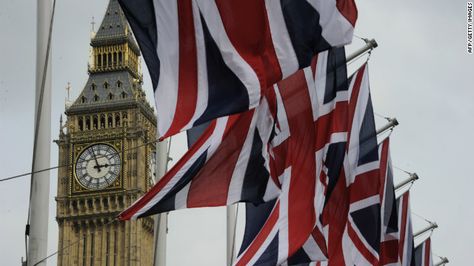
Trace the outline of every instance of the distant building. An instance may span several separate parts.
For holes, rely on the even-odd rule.
[[[139,62],[140,52],[117,0],[110,0],[106,13],[100,27],[91,39],[92,52],[88,70],[89,78],[77,99],[65,108],[66,120],[61,126],[59,138],[56,142],[59,147],[59,165],[66,165],[58,169],[57,212],[57,220],[59,228],[59,244],[58,265],[78,265],[82,266],[103,265],[152,265],[153,257],[153,233],[154,223],[151,217],[129,222],[113,221],[117,214],[132,203],[151,187],[153,183],[156,129],[156,120],[153,109],[147,101],[141,86],[142,78]]]

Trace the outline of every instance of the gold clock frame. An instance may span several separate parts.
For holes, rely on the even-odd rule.
[[[120,140],[108,142],[104,141],[89,143],[76,143],[72,145],[73,150],[73,154],[71,160],[73,166],[70,172],[72,181],[70,189],[71,195],[84,194],[99,194],[106,191],[114,191],[119,190],[123,188],[124,176],[124,169],[123,142]],[[77,161],[80,155],[87,149],[92,146],[102,144],[107,145],[115,149],[120,159],[121,163],[118,177],[114,180],[112,184],[104,188],[100,189],[91,189],[86,187],[80,183],[76,174],[76,167]]]

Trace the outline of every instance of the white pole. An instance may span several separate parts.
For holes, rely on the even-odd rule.
[[[378,135],[386,131],[387,130],[392,128],[398,125],[400,125],[399,124],[396,118],[389,118],[388,121],[388,123],[381,128],[378,129],[376,133]]]
[[[356,58],[361,55],[370,50],[372,50],[378,46],[377,42],[373,39],[369,40],[365,39],[364,40],[366,43],[366,45],[362,47],[346,58],[347,63],[348,63]]]
[[[429,223],[431,224],[427,227],[414,234],[414,238],[416,238],[425,233],[431,230],[433,230],[439,227],[438,226],[436,223]]]
[[[163,213],[155,215],[155,219],[154,246],[154,266],[166,266],[166,245],[168,217],[168,213]],[[168,157],[168,138],[162,141],[157,143],[156,167],[156,174],[159,180],[165,173],[167,169]]]
[[[411,182],[415,181],[419,179],[418,175],[415,173],[410,173],[409,176],[409,178],[403,181],[395,186],[395,190],[397,190],[401,188],[407,184]]]
[[[238,205],[234,204],[234,205],[229,206],[226,208],[227,228],[227,244],[226,242],[227,249],[226,253],[227,257],[227,264],[225,265],[231,266],[233,262],[234,258],[234,249],[235,241],[236,227],[237,213],[237,209]]]
[[[51,0],[37,0],[37,33],[36,56],[36,84],[35,107],[35,145],[33,157],[33,172],[50,167],[51,124],[51,61],[45,64],[48,54],[47,50],[52,11],[52,5]],[[40,173],[32,174],[31,183],[30,214],[28,247],[27,256],[27,265],[46,265],[45,261],[37,263],[47,256],[49,203],[50,173],[48,170]],[[43,97],[41,97],[41,90],[44,85]],[[38,106],[42,107],[39,115],[38,111]]]

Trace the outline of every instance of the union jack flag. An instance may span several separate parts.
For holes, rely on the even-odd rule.
[[[413,255],[413,260],[412,266],[433,266],[433,261],[431,249],[431,238],[429,237],[415,248]]]
[[[178,209],[215,206],[223,206],[242,201],[248,201],[257,203],[276,198],[279,193],[279,189],[271,184],[269,176],[267,144],[272,133],[273,127],[273,116],[265,99],[263,100],[259,107],[243,113],[217,119],[212,122],[201,136],[181,159],[159,181],[153,188],[120,214],[119,218],[125,220],[148,216],[154,214]]]
[[[382,228],[380,246],[380,261],[379,265],[392,265],[390,266],[400,265],[398,253],[399,237],[398,215],[393,182],[393,174],[391,161],[389,151],[389,145],[390,141],[387,137],[379,146],[380,162],[380,183],[381,215],[381,222]]]
[[[207,0],[119,0],[141,49],[148,67],[153,85],[158,118],[158,131],[160,136],[166,137],[218,117],[229,115],[255,108],[266,89],[278,81],[309,65],[313,56],[321,51],[350,43],[357,16],[357,9],[353,0],[306,0],[302,1],[282,0],[243,0],[239,1]]]
[[[312,64],[312,70],[315,82],[311,97],[313,108],[314,125],[316,132],[316,145],[315,149],[316,173],[315,178],[318,178],[322,185],[320,195],[330,194],[339,173],[345,152],[347,129],[348,83],[344,49],[334,49],[326,53],[319,53]],[[290,265],[326,259],[327,252],[325,247],[321,224],[318,220],[312,233],[303,245],[286,263]],[[269,203],[256,207],[247,205],[246,224],[243,242],[241,248],[241,252],[250,244],[249,240],[254,238],[262,224],[253,221],[263,221],[268,215]],[[268,248],[259,256],[269,258],[276,258],[277,248]],[[320,210],[323,206],[324,199],[316,199],[315,203]]]
[[[409,191],[405,191],[397,200],[398,219],[399,229],[399,247],[398,249],[400,262],[402,266],[411,266],[412,260],[412,256],[414,248],[414,239],[412,226],[411,219],[411,215],[409,202],[410,196]]]
[[[376,265],[379,261],[380,229],[380,204],[379,189],[380,185],[379,174],[380,165],[374,117],[370,94],[367,64],[364,64],[359,70],[353,82],[361,84],[358,86],[353,86],[354,90],[350,92],[351,98],[349,102],[350,128],[348,139],[347,150],[348,162],[348,171],[346,174],[348,178],[349,200],[350,204],[347,225],[342,239],[344,259],[348,264],[361,265]]]
[[[347,86],[333,94],[315,92],[315,75],[318,64],[324,61],[327,56],[322,56],[313,66],[300,71],[275,85],[263,99],[257,108],[247,112],[217,119],[212,122],[200,138],[174,167],[147,193],[129,208],[120,214],[121,219],[137,218],[175,209],[210,206],[222,206],[244,201],[258,203],[278,198],[272,211],[261,230],[250,244],[237,259],[236,265],[245,265],[259,263],[264,259],[261,255],[274,244],[278,245],[277,263],[282,263],[302,246],[309,246],[312,236],[319,252],[324,260],[325,242],[322,233],[313,229],[321,230],[319,219],[324,202],[324,192],[327,188],[327,178],[318,156],[318,151],[326,148],[328,142],[338,143],[346,139],[344,118],[330,120],[347,110],[347,104],[340,104],[347,93]],[[318,103],[328,99],[336,106],[332,112],[317,109]],[[347,83],[347,79],[342,84],[329,82],[334,89]],[[323,114],[315,118],[318,112]]]

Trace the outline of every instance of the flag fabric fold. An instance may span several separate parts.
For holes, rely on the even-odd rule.
[[[393,182],[393,174],[389,148],[390,139],[388,137],[379,145],[380,163],[380,188],[381,214],[381,226],[380,255],[380,261],[379,265],[387,265],[394,266],[399,265],[398,247],[399,243],[399,236],[398,215]]]
[[[277,187],[269,185],[268,153],[266,147],[273,128],[273,119],[269,111],[268,104],[262,103],[257,109],[253,109],[244,113],[221,118],[213,121],[194,144],[172,169],[164,175],[154,187],[119,215],[120,219],[127,220],[178,209],[229,205],[233,203],[249,201],[258,203],[276,198],[279,192]]]
[[[313,116],[316,135],[316,142],[314,152],[316,165],[314,178],[318,179],[321,185],[318,194],[324,197],[326,193],[330,193],[339,174],[344,157],[347,132],[348,83],[344,49],[333,49],[328,52],[318,54],[313,61],[311,67],[314,83],[314,87],[311,91],[310,97],[313,107]],[[327,253],[324,236],[322,230],[322,226],[318,218],[316,226],[303,245],[286,263],[292,265],[326,259]],[[243,242],[240,253],[251,243],[245,239],[252,239],[262,225],[253,221],[260,221],[269,216],[269,204],[263,204],[259,206],[247,206],[246,223]],[[324,199],[319,196],[315,198],[315,205],[317,209],[323,209]],[[275,249],[268,248],[259,256],[264,257],[272,257],[268,252],[276,253]],[[255,265],[273,265],[269,263]]]
[[[399,246],[398,250],[399,254],[399,260],[402,266],[412,266],[412,255],[414,251],[414,238],[412,224],[411,220],[410,201],[410,193],[411,192],[407,191],[400,195],[397,199],[398,220],[399,230]]]
[[[412,262],[412,266],[433,266],[433,261],[431,247],[431,238],[429,237],[415,248],[413,255],[413,259],[414,265]]]
[[[144,56],[152,80],[158,117],[158,132],[161,137],[166,137],[216,118],[242,112],[256,107],[267,89],[280,80],[309,65],[313,56],[321,51],[350,43],[357,17],[357,9],[353,0],[308,0],[301,1],[279,0],[212,1],[206,0],[119,0]]]
[[[277,263],[283,263],[302,246],[317,252],[309,252],[314,260],[325,259],[325,242],[319,218],[325,201],[324,196],[328,180],[318,151],[322,149],[334,150],[328,143],[345,141],[345,123],[335,117],[342,115],[347,108],[347,104],[342,104],[347,97],[347,78],[339,81],[323,79],[332,91],[315,92],[315,85],[319,81],[317,65],[334,56],[323,55],[312,66],[297,72],[274,86],[265,96],[258,107],[247,112],[217,119],[211,123],[202,135],[178,163],[147,193],[129,208],[120,214],[120,219],[131,219],[176,209],[209,206],[223,206],[238,202],[250,202],[257,204],[276,199],[275,205],[263,227],[237,260],[236,265],[246,265],[264,261],[266,257],[261,257],[265,250],[278,247]],[[336,53],[340,61],[345,58],[343,47],[329,53]],[[319,105],[319,101],[333,104],[333,111],[326,106]]]

